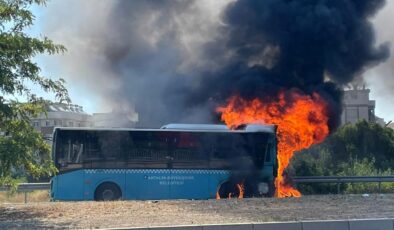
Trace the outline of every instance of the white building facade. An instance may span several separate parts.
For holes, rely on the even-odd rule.
[[[365,120],[369,122],[375,122],[385,126],[384,119],[380,118],[375,115],[375,108],[376,104],[375,100],[370,100],[369,95],[371,90],[364,87],[360,89],[357,88],[349,90],[344,90],[343,107],[343,111],[341,117],[341,124],[343,125],[349,123],[353,124],[361,120]]]
[[[84,112],[82,106],[70,104],[57,103],[53,103],[48,106],[46,115],[45,113],[40,114],[40,116],[31,119],[31,124],[35,129],[43,134],[45,138],[51,138],[52,136],[53,130],[55,126],[62,127],[89,127],[93,126],[92,117],[91,115]]]

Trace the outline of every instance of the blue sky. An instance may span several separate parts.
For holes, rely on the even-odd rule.
[[[89,113],[102,112],[109,112],[107,111],[102,111],[93,101],[95,101],[88,98],[92,96],[84,91],[70,83],[68,77],[63,73],[61,69],[56,67],[58,64],[52,56],[46,55],[40,55],[33,58],[39,65],[42,71],[42,75],[48,77],[55,80],[61,78],[66,79],[66,86],[69,92],[73,104],[77,104],[83,106],[84,110]],[[52,5],[50,0],[45,7],[35,5],[32,7],[32,11],[36,18],[34,25],[26,31],[33,36],[38,37],[48,36],[43,33],[45,25],[45,20],[51,20],[48,17],[48,8]],[[51,100],[55,100],[54,94],[44,92],[38,87],[34,85],[30,85],[32,86],[34,92],[38,95]],[[59,55],[64,55],[62,54],[56,54]]]

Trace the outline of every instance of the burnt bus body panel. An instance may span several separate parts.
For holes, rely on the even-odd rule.
[[[56,200],[93,200],[96,188],[102,183],[111,182],[119,186],[122,194],[122,199],[201,199],[215,198],[219,186],[226,181],[243,177],[252,183],[273,181],[273,169],[276,156],[276,132],[208,131],[162,129],[150,130],[102,129],[84,129],[56,128],[54,134],[55,142],[53,147],[55,164],[60,173],[52,179],[52,198]]]

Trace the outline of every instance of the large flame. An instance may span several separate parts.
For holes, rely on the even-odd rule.
[[[278,164],[278,175],[275,182],[276,192],[276,197],[290,197],[288,196],[300,197],[301,193],[287,182],[283,173],[289,164],[290,160],[295,152],[307,148],[313,144],[323,141],[329,133],[327,110],[327,104],[319,94],[315,93],[311,95],[305,95],[298,92],[290,92],[286,93],[282,91],[278,96],[278,100],[271,102],[265,102],[259,99],[247,100],[237,96],[233,96],[228,100],[228,104],[224,107],[220,107],[216,110],[221,113],[221,119],[231,128],[235,128],[243,124],[253,123],[256,124],[273,124],[277,125],[278,145],[278,152],[277,156]]]

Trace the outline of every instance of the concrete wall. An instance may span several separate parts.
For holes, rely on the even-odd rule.
[[[365,219],[361,220],[335,220],[327,221],[323,220],[313,221],[280,222],[281,223],[262,223],[240,224],[207,225],[195,226],[184,226],[162,227],[129,228],[115,228],[118,229],[151,230],[171,230],[169,229],[178,230],[394,230],[394,219]]]
[[[344,91],[343,104],[343,112],[341,116],[341,124],[351,123],[355,123],[358,121],[363,119],[367,121],[375,121],[374,109],[375,111],[375,101],[369,99],[369,95],[370,91],[369,89],[355,89],[349,90]]]

